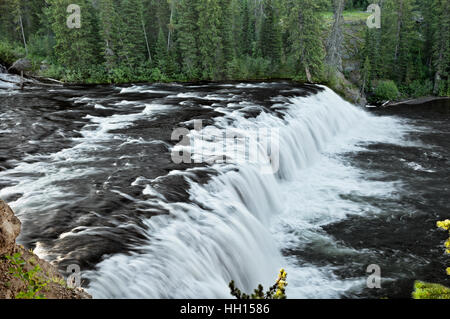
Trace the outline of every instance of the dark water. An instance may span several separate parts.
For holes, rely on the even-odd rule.
[[[271,283],[280,266],[287,267],[290,285],[288,295],[299,298],[348,298],[409,297],[416,279],[450,284],[444,272],[449,259],[444,254],[445,233],[436,229],[436,221],[449,218],[450,106],[448,100],[421,105],[361,110],[350,105],[325,88],[284,82],[251,83],[159,85],[35,88],[19,93],[0,90],[0,197],[10,203],[24,224],[19,241],[59,266],[62,271],[70,264],[77,263],[83,271],[84,284],[95,297],[107,298],[122,297],[228,297],[227,282],[233,278],[247,291],[260,282]],[[280,172],[272,176],[261,175],[252,165],[195,163],[174,164],[170,153],[177,142],[170,139],[176,127],[192,129],[195,118],[222,130],[230,128],[246,135],[259,126],[280,128]],[[366,266],[377,263],[382,269],[382,289],[365,289]],[[207,275],[198,276],[197,269],[204,269]]]
[[[442,242],[445,238],[445,232],[436,228],[436,221],[450,218],[449,196],[450,192],[450,99],[415,105],[407,105],[375,110],[374,114],[399,116],[405,119],[418,130],[408,134],[407,141],[413,141],[421,146],[394,146],[387,144],[377,144],[369,146],[369,151],[352,156],[356,164],[370,172],[380,172],[379,180],[400,181],[403,185],[402,190],[395,199],[377,204],[384,210],[392,214],[381,220],[370,220],[370,218],[351,218],[343,223],[332,225],[326,230],[337,238],[354,247],[380,250],[385,260],[382,267],[385,271],[385,276],[391,276],[398,279],[386,285],[386,292],[380,291],[374,295],[407,298],[414,279],[450,285],[450,280],[444,270],[449,263],[448,256],[442,253]],[[362,235],[357,239],[341,233],[344,228]],[[397,260],[410,260],[410,265],[406,266]]]

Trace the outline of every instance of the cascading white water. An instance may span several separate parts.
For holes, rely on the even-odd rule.
[[[235,280],[237,286],[248,292],[261,283],[266,287],[275,281],[279,268],[286,267],[288,274],[288,297],[308,298],[339,297],[342,293],[363,283],[363,278],[344,281],[335,277],[332,267],[319,267],[304,263],[298,258],[281,256],[282,249],[303,247],[307,244],[321,242],[320,249],[330,249],[337,253],[352,253],[351,249],[339,247],[321,231],[320,226],[343,218],[347,213],[364,214],[368,208],[345,200],[338,195],[352,192],[385,196],[395,187],[385,182],[381,188],[377,183],[363,180],[360,172],[341,159],[339,153],[359,151],[361,142],[387,141],[398,142],[402,137],[401,124],[394,119],[375,117],[343,100],[328,88],[314,96],[291,98],[283,120],[263,111],[258,117],[246,119],[240,111],[222,108],[224,116],[215,119],[215,128],[235,130],[253,140],[253,132],[262,127],[279,128],[280,156],[280,170],[275,174],[262,174],[257,163],[216,164],[212,167],[220,173],[206,185],[200,185],[189,179],[193,171],[174,171],[170,174],[182,174],[190,185],[190,203],[167,203],[160,197],[152,200],[169,211],[169,215],[156,216],[146,220],[148,244],[141,247],[139,253],[113,255],[100,263],[96,270],[83,273],[90,281],[88,291],[98,298],[230,298],[228,287],[229,280]],[[216,130],[206,127],[202,134],[215,134]],[[143,192],[155,192],[150,185]],[[192,130],[192,137],[200,133]],[[234,154],[226,154],[232,159]]]

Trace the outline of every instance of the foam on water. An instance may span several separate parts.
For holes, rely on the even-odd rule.
[[[235,279],[237,286],[248,292],[261,283],[266,287],[274,282],[279,268],[286,267],[288,274],[288,295],[292,298],[338,298],[351,289],[360,289],[366,278],[342,280],[337,277],[332,266],[316,266],[303,262],[301,258],[283,256],[281,252],[286,249],[303,249],[313,243],[324,243],[317,249],[329,249],[335,254],[355,254],[352,249],[340,247],[321,231],[321,226],[345,218],[347,214],[365,214],[369,211],[379,213],[376,207],[347,201],[340,194],[365,194],[390,197],[399,184],[369,181],[362,178],[362,173],[340,157],[344,152],[357,152],[370,142],[400,143],[406,127],[399,121],[393,118],[373,116],[343,100],[327,87],[324,91],[312,96],[291,98],[285,106],[284,119],[264,112],[255,118],[246,118],[241,111],[223,107],[219,111],[225,115],[215,119],[215,124],[200,131],[192,130],[190,137],[220,135],[221,130],[230,129],[250,140],[256,140],[255,132],[262,127],[277,128],[280,145],[280,169],[274,174],[261,173],[261,166],[270,163],[268,155],[259,163],[242,163],[237,160],[244,150],[224,154],[230,159],[227,163],[218,163],[211,166],[220,173],[203,186],[193,181],[194,170],[170,172],[183,176],[189,184],[190,203],[168,203],[162,196],[154,196],[151,201],[168,211],[169,215],[161,215],[145,220],[148,229],[145,234],[148,243],[139,248],[139,252],[114,255],[102,261],[95,270],[83,273],[90,281],[88,291],[98,298],[229,298],[228,282]],[[203,152],[220,149],[222,139],[201,140]],[[156,191],[148,182],[143,193],[154,195]],[[146,186],[146,179],[140,178],[132,183]],[[197,95],[187,93],[183,95],[193,97]]]
[[[107,117],[103,117],[88,115],[84,118],[91,122],[85,125],[79,133],[82,137],[73,138],[73,146],[48,155],[28,155],[12,169],[0,172],[0,178],[6,182],[11,182],[12,186],[0,189],[0,198],[6,199],[13,198],[18,194],[23,195],[9,203],[23,221],[32,216],[32,211],[50,211],[59,205],[72,195],[69,190],[57,182],[73,180],[80,176],[88,176],[97,173],[97,169],[87,164],[104,160],[96,157],[91,151],[108,150],[109,146],[106,142],[115,139],[123,140],[122,145],[133,142],[125,135],[110,133],[114,130],[127,128],[133,125],[133,122],[143,117],[150,117],[157,112],[164,110],[168,107],[166,106],[148,104],[140,106],[145,108],[140,112],[127,114],[117,114]],[[138,143],[145,142],[137,140]]]
[[[150,89],[150,88],[146,86],[142,86],[134,85],[133,86],[125,88],[123,88],[120,90],[120,94],[135,93],[139,93],[144,94],[144,93],[163,94],[168,94],[172,93],[169,91]]]

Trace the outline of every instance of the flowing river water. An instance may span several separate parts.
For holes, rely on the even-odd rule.
[[[450,109],[449,100],[422,105],[400,106],[382,109],[355,107],[324,86],[302,85],[289,82],[254,83],[157,84],[149,85],[29,88],[23,92],[0,90],[0,198],[8,202],[23,223],[19,242],[65,271],[68,265],[77,264],[81,267],[82,284],[96,298],[230,298],[228,283],[233,279],[244,291],[250,291],[260,283],[266,287],[274,282],[281,266],[288,272],[287,298],[388,298],[409,297],[416,279],[450,284],[445,274],[446,258],[443,247],[445,233],[436,229],[436,221],[449,217]],[[178,142],[170,137],[175,128],[188,128],[193,136],[202,132],[208,148],[218,141],[208,137],[226,130],[255,141],[255,132],[264,128],[276,130],[279,144],[279,170],[273,173],[262,172],[260,164],[252,162],[233,162],[233,155],[224,149],[228,162],[174,163],[171,155]],[[367,265],[380,265],[382,289],[369,289],[366,285]],[[203,131],[194,130],[194,120],[202,120]]]

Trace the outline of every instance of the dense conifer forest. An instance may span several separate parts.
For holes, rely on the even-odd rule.
[[[70,82],[89,83],[163,82],[172,81],[269,79],[274,78],[288,78],[303,81],[331,83],[336,71],[341,72],[342,21],[346,12],[365,12],[372,1],[365,0],[91,0],[0,0],[0,60],[8,65],[18,58],[27,56],[41,75]],[[363,92],[395,97],[398,91],[408,96],[449,95],[450,39],[450,2],[446,0],[373,0],[381,6],[381,28],[366,28],[358,57],[361,67],[361,80],[357,87]],[[80,27],[68,28],[67,21],[76,10],[68,7],[75,3],[80,9]]]

